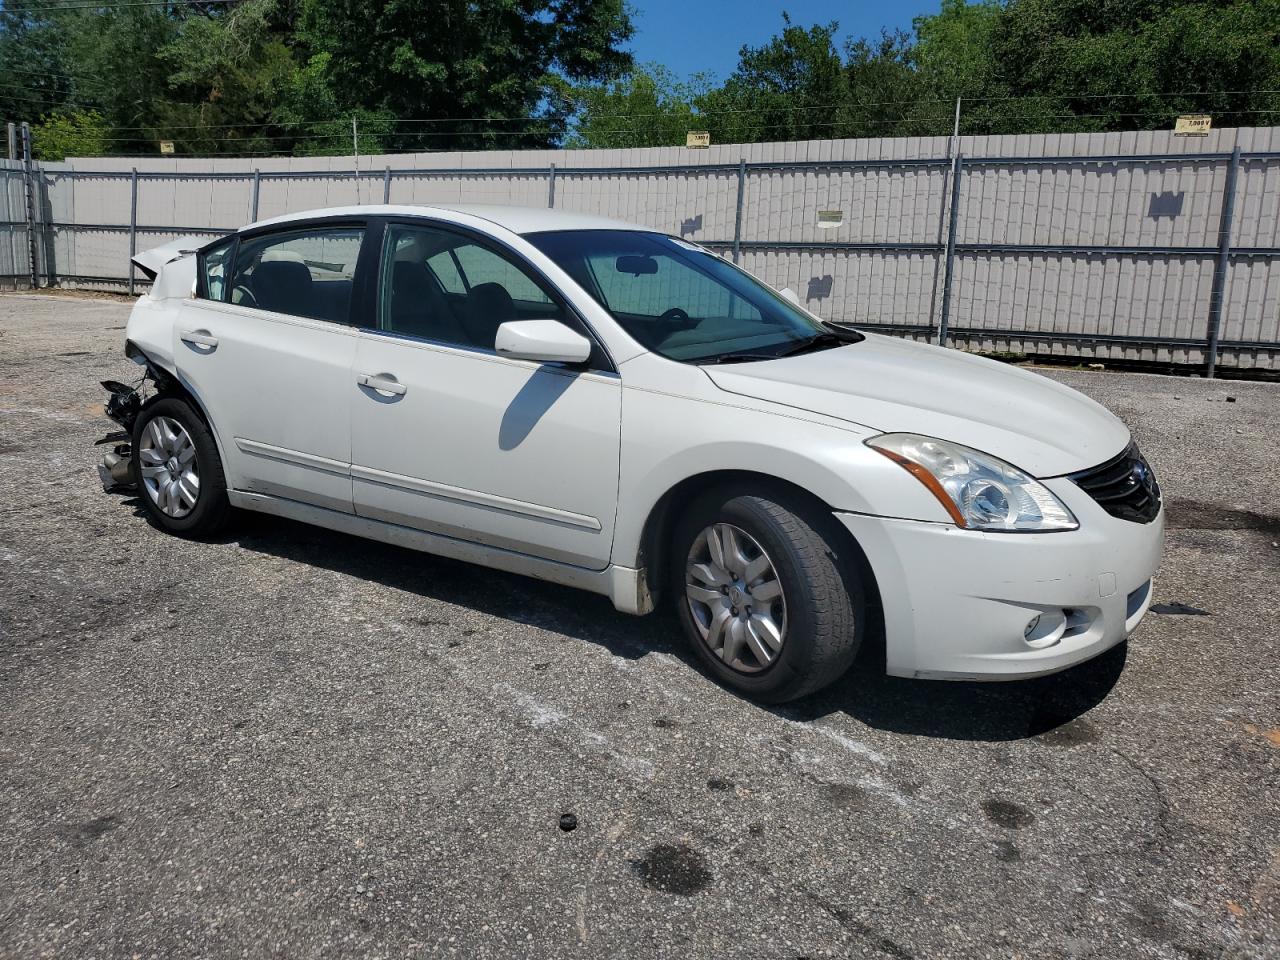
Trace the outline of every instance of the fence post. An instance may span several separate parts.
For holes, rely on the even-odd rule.
[[[255,222],[258,220],[261,177],[261,170],[255,167],[253,176],[251,196],[251,211],[250,222]]]
[[[136,253],[137,210],[138,192],[138,169],[133,167],[131,175],[131,206],[129,230],[129,259],[128,294],[132,297],[135,293],[135,266],[132,260]]]
[[[11,271],[10,279],[15,293],[19,288],[19,276],[17,265],[16,219],[13,209],[13,191],[11,174],[7,173],[4,178],[5,216],[10,222],[6,228],[9,248]]]
[[[1231,245],[1231,236],[1237,178],[1240,161],[1240,149],[1238,145],[1233,149],[1225,181],[1219,227],[1218,255],[1214,270],[1207,331],[1207,378],[1211,379],[1215,377],[1223,308]]]
[[[945,346],[948,332],[952,284],[954,271],[954,262],[962,165],[962,154],[957,150],[953,158],[952,169],[948,234],[945,257],[941,314],[938,327],[937,342],[938,346]]]
[[[25,207],[29,263],[29,277],[32,289],[39,289],[37,254],[35,203],[35,192],[31,153],[31,133],[29,123],[24,121],[21,125],[21,140],[25,202]]]
[[[736,208],[733,246],[732,251],[732,260],[736,265],[740,258],[741,236],[745,187],[746,163],[745,158],[740,158],[738,170]]]
[[[548,185],[548,208],[554,208],[555,206],[556,175],[557,175],[556,163],[552,162],[549,166]]]
[[[13,285],[14,290],[18,290],[17,249],[14,225],[11,221],[7,228]],[[8,153],[7,157],[10,162],[16,163],[18,159],[17,132],[17,125],[13,122],[7,122]],[[6,174],[4,179],[5,185],[5,209],[6,219],[13,221],[12,204],[12,192],[10,175]]]
[[[383,189],[383,205],[389,205],[391,185],[391,169],[389,165],[384,168]]]

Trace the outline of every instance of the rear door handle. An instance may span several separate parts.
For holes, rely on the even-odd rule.
[[[194,330],[181,333],[179,338],[184,342],[213,349],[217,347],[218,343],[218,339],[206,330]]]
[[[380,374],[376,375],[360,374],[356,377],[359,385],[381,393],[400,396],[407,392],[407,387],[389,374]]]

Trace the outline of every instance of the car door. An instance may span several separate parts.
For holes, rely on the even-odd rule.
[[[376,328],[360,332],[354,371],[358,387],[351,404],[354,509],[361,515],[583,567],[603,570],[610,558],[617,501],[621,385],[602,352],[582,368],[499,357],[493,350],[497,325],[507,320],[553,317],[583,330],[579,318],[550,287],[514,255],[478,236],[420,221],[387,224],[381,246]]]
[[[175,332],[174,353],[178,369],[206,406],[225,454],[229,487],[281,497],[352,513],[350,466],[350,391],[358,332],[352,321],[357,266],[365,229],[363,224],[322,222],[239,238],[201,255],[196,297],[184,303]]]

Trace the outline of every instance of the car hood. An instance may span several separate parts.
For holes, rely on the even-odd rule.
[[[703,368],[718,387],[725,391],[842,419],[884,432],[908,432],[949,440],[996,456],[1037,477],[1050,477],[1093,466],[1120,452],[1129,441],[1129,429],[1104,407],[1080,393],[1030,371],[958,351],[870,333],[864,341],[839,348],[763,362]]]

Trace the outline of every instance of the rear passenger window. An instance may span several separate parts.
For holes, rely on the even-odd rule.
[[[234,246],[234,237],[218,246],[204,251],[199,256],[199,272],[200,282],[197,293],[200,298],[221,301],[226,299],[226,283],[231,265],[229,259]]]
[[[363,235],[362,228],[336,227],[269,235],[241,242],[238,249],[230,298],[232,303],[279,313],[340,323],[349,323],[354,276]]]

